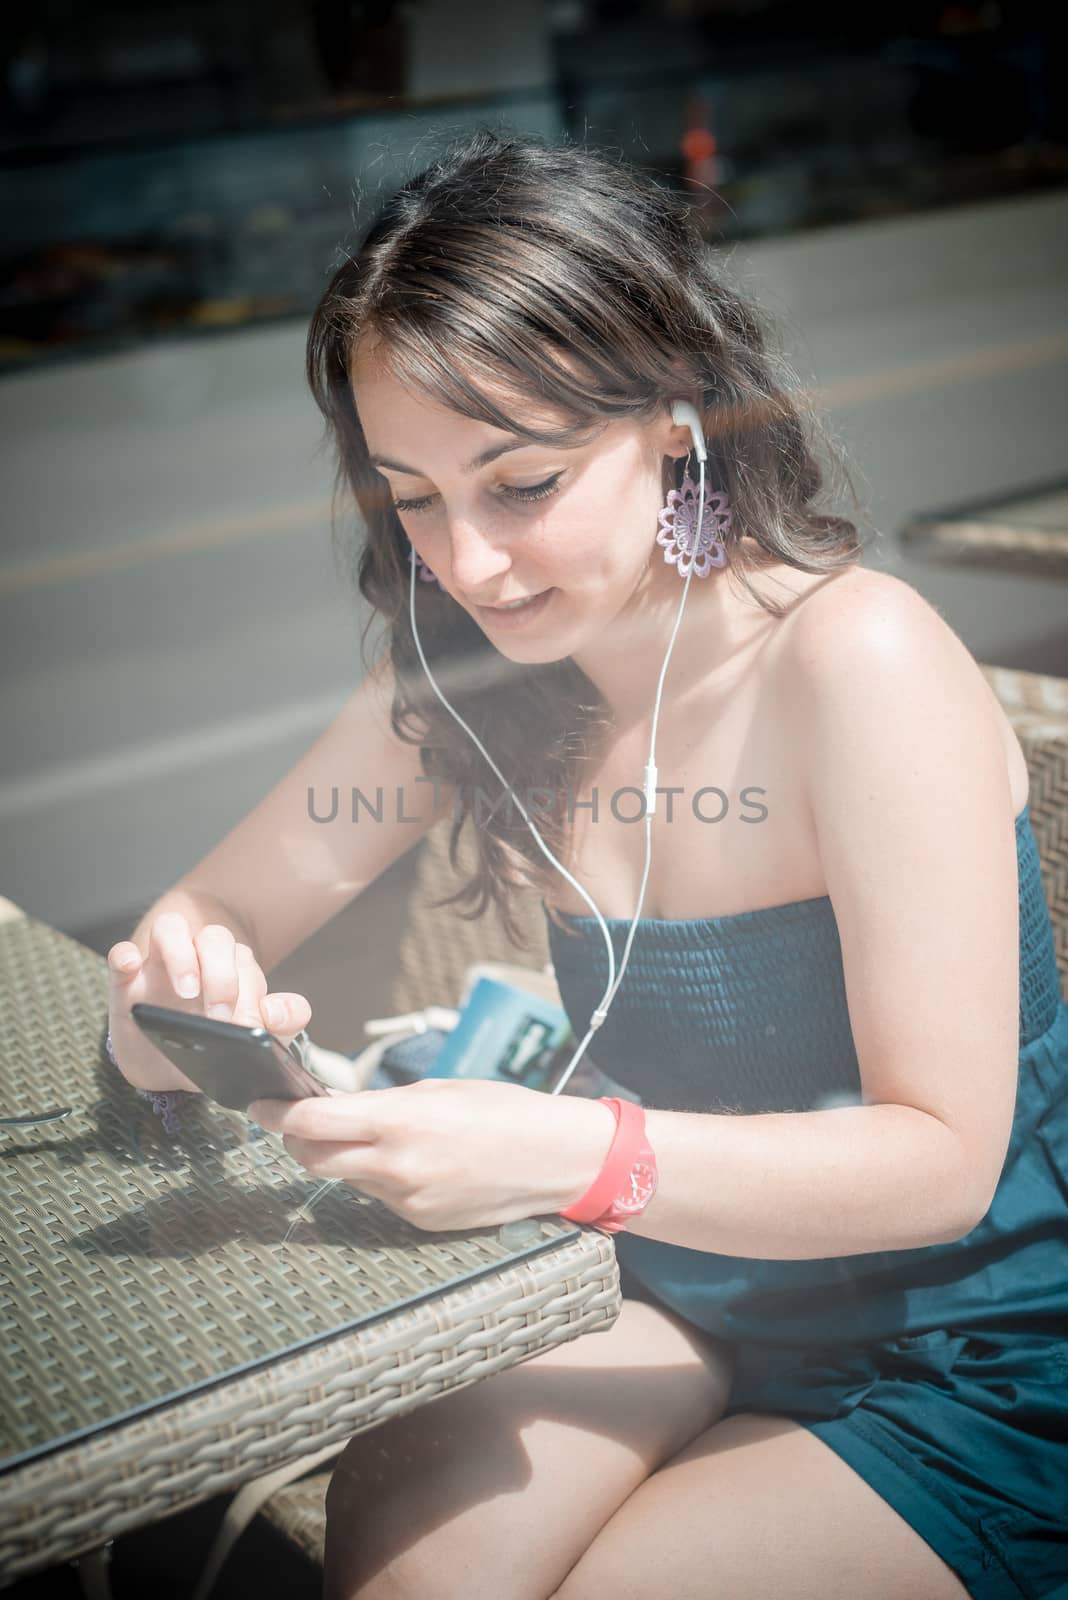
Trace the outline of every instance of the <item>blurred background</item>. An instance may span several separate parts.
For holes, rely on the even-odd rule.
[[[0,587],[0,894],[104,951],[266,791],[319,732],[358,679],[362,612],[333,563],[329,527],[331,467],[301,369],[306,321],[333,268],[382,200],[456,132],[487,123],[601,144],[653,169],[690,195],[709,243],[765,313],[852,460],[875,538],[867,559],[918,587],[982,661],[1068,676],[1068,519],[1063,450],[1068,342],[1065,48],[1052,6],[928,1],[857,6],[748,0],[378,0],[261,0],[257,3],[42,0],[10,9],[0,27],[0,441],[4,487]],[[274,983],[309,994],[321,1043],[358,1048],[360,1015],[380,1012],[414,862],[403,859],[289,961]],[[946,525],[995,530],[989,541],[944,539]]]

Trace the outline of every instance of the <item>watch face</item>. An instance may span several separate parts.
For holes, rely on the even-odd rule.
[[[614,1201],[613,1209],[624,1215],[631,1215],[643,1210],[655,1193],[657,1185],[657,1174],[655,1168],[643,1161],[637,1161],[628,1176],[628,1186]]]

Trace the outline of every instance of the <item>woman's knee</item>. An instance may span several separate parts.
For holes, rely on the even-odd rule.
[[[383,1528],[396,1506],[398,1515],[410,1528],[446,1511],[441,1499],[445,1490],[470,1502],[507,1489],[521,1488],[527,1477],[518,1433],[528,1409],[515,1392],[515,1368],[441,1397],[352,1437],[335,1464],[326,1496],[327,1519],[348,1531],[370,1518]]]
[[[449,1458],[495,1459],[495,1468],[512,1482],[498,1481],[498,1487],[517,1487],[525,1454],[514,1451],[523,1429],[538,1423],[563,1425],[579,1450],[583,1429],[597,1437],[609,1430],[619,1441],[632,1444],[651,1470],[720,1417],[728,1401],[735,1360],[729,1346],[696,1329],[663,1308],[627,1299],[615,1324],[607,1330],[551,1347],[517,1366],[355,1435],[339,1458],[331,1484],[331,1504],[348,1507],[348,1491],[370,1496],[388,1494],[393,1483],[409,1491],[430,1462],[435,1472]],[[514,1471],[507,1471],[507,1457],[514,1457]]]
[[[450,1600],[468,1593],[467,1586],[451,1587],[462,1566],[465,1521],[474,1516],[485,1553],[478,1559],[493,1568],[498,1528],[484,1527],[481,1508],[529,1482],[511,1411],[489,1392],[508,1374],[502,1375],[448,1395],[351,1438],[335,1465],[327,1490],[324,1600],[401,1600]]]
[[[448,1528],[477,1526],[490,1565],[496,1557],[488,1546],[501,1539],[510,1559],[532,1519],[551,1528],[563,1569],[584,1550],[584,1540],[640,1482],[721,1415],[728,1397],[732,1366],[728,1349],[659,1308],[627,1300],[613,1328],[545,1351],[522,1364],[353,1437],[337,1462],[327,1493],[328,1568],[354,1571],[385,1562],[406,1570],[430,1544],[448,1544]],[[588,1506],[575,1487],[588,1484]]]

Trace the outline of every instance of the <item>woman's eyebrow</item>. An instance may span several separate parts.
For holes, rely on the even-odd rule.
[[[517,437],[513,441],[491,446],[461,468],[463,475],[470,475],[506,453],[541,443],[540,440]],[[368,458],[373,466],[386,468],[406,475],[425,476],[419,470],[382,456],[372,455]],[[574,430],[559,437],[555,448],[566,448],[571,441],[579,442],[582,436],[581,430]]]

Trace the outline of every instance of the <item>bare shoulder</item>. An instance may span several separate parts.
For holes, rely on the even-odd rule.
[[[784,643],[792,681],[806,682],[806,674],[859,665],[858,652],[864,660],[883,659],[887,665],[906,672],[909,680],[917,683],[938,653],[954,663],[963,680],[972,679],[977,693],[986,687],[979,665],[941,613],[911,585],[892,574],[854,566],[834,576],[833,581],[818,584],[798,603]]]
[[[857,567],[842,572],[831,582],[818,585],[799,603],[784,641],[784,694],[793,729],[806,749],[814,721],[821,715],[871,719],[882,699],[873,689],[881,683],[893,684],[893,699],[915,725],[923,715],[953,714],[992,727],[1001,745],[1015,810],[1020,811],[1030,792],[1026,760],[1015,731],[978,661],[939,610],[907,582],[891,574]]]

